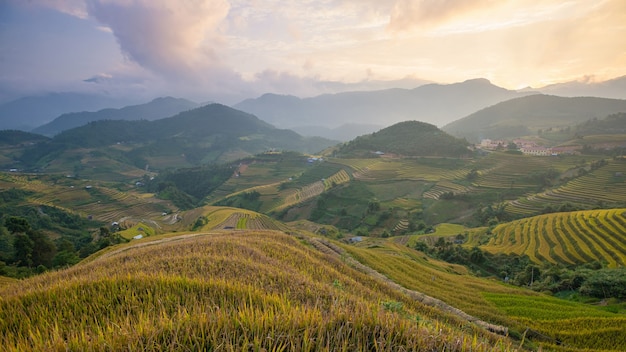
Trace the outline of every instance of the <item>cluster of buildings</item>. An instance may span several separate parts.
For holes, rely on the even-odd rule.
[[[577,154],[582,147],[583,146],[543,147],[532,141],[521,139],[516,139],[511,141],[503,140],[499,140],[483,139],[477,147],[486,150],[497,150],[508,149],[514,144],[515,149],[526,155],[541,156],[554,156],[562,154]]]

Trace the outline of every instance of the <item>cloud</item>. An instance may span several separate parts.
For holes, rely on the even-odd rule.
[[[455,17],[473,12],[478,10],[495,6],[499,2],[492,0],[398,0],[393,7],[390,16],[389,29],[393,31],[400,31],[410,29],[414,27],[425,27],[439,24]]]
[[[229,4],[227,0],[188,0],[184,1],[172,0],[86,0],[88,14],[111,30],[124,54],[127,58],[156,73],[173,78],[177,77],[187,79],[195,77],[200,70],[219,64],[219,52],[223,41],[219,27],[229,12]]]
[[[102,73],[93,76],[87,79],[83,80],[84,82],[100,84],[100,83],[104,83],[111,80],[114,77],[111,75],[106,73]]]

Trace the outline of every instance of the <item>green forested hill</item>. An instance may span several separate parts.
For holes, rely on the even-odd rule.
[[[612,114],[603,119],[591,119],[576,126],[574,133],[581,135],[594,135],[617,134],[626,134],[626,112],[620,112],[622,113]]]
[[[305,138],[292,131],[277,129],[252,115],[218,104],[213,104],[181,113],[172,117],[154,121],[114,121],[108,120],[92,122],[84,126],[62,132],[53,138],[49,143],[40,145],[25,153],[23,161],[32,167],[40,166],[72,149],[98,148],[98,154],[107,153],[106,148],[118,147],[115,151],[108,151],[112,158],[142,168],[148,163],[168,166],[164,159],[175,157],[184,160],[183,164],[175,164],[170,166],[190,166],[210,162],[231,160],[273,149],[307,152],[316,152],[334,144],[334,141],[318,138]]]
[[[416,121],[406,121],[394,125],[371,134],[359,137],[341,147],[338,152],[338,155],[364,155],[378,151],[409,156],[440,156],[457,157],[469,154],[468,143],[465,141],[457,139],[442,131],[435,126],[427,123]]]
[[[49,140],[48,138],[41,135],[17,130],[2,130],[0,133],[0,146],[13,146],[25,143],[35,143]]]
[[[570,98],[547,95],[538,94],[512,99],[483,109],[443,127],[443,130],[456,136],[463,137],[476,142],[482,138],[496,139],[516,137],[534,133],[539,129],[571,126],[595,118],[603,118],[608,115],[626,111],[626,100],[600,98],[592,97],[580,97]]]

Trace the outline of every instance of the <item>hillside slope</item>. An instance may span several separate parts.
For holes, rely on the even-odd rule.
[[[313,250],[294,238],[279,232],[260,232],[256,231],[185,235],[141,242],[111,251],[78,266],[0,287],[0,341],[7,351],[38,350],[203,350],[370,351],[395,351],[470,350],[474,351],[513,350],[508,339],[493,335],[451,316],[417,302],[330,256]],[[25,312],[29,312],[28,319],[23,319]]]
[[[582,136],[589,135],[623,134],[626,134],[626,112],[622,112],[620,113],[612,114],[603,119],[593,119],[577,125],[574,132]]]
[[[594,118],[602,119],[608,115],[626,111],[626,100],[611,99],[590,97],[580,97],[570,98],[537,94],[505,101],[483,109],[454,122],[445,125],[442,129],[450,134],[460,137],[464,137],[472,141],[478,141],[482,138],[496,139],[522,136],[529,134],[535,134],[538,129],[573,126]]]
[[[15,146],[28,143],[32,143],[33,144],[50,140],[47,137],[37,134],[22,131],[18,130],[0,130],[0,146]]]

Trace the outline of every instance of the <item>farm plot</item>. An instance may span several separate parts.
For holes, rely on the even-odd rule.
[[[556,207],[566,202],[587,206],[591,205],[595,206],[604,203],[626,203],[626,160],[610,160],[608,164],[593,171],[585,175],[578,177],[555,189],[532,195],[510,202],[506,206],[506,211],[512,214],[523,215],[529,215],[536,214],[548,205]]]
[[[358,179],[361,177],[366,177],[367,173],[371,167],[377,164],[382,162],[382,160],[378,158],[374,158],[370,159],[330,159],[329,162],[337,164],[344,165],[349,167],[353,170],[352,175],[353,177]]]
[[[444,194],[454,194],[454,195],[467,193],[471,191],[471,188],[451,182],[447,180],[438,181],[437,184],[428,191],[423,193],[423,197],[438,200]]]
[[[296,190],[286,190],[287,194],[282,198],[282,202],[274,208],[273,208],[268,211],[275,211],[284,209],[313,198],[321,194],[325,191],[336,186],[350,181],[350,177],[346,171],[342,169],[338,172],[327,178],[314,182]]]
[[[626,317],[620,316],[589,306],[583,306],[579,304],[547,296],[541,297],[520,295],[485,293],[484,295],[487,300],[498,307],[503,313],[521,323],[526,325],[560,345],[588,350],[621,351],[626,344],[626,335],[624,328],[626,321]]]
[[[440,168],[420,163],[420,159],[381,159],[381,160],[368,166],[366,172],[363,172],[361,176],[355,178],[370,180],[390,180],[388,179],[405,180],[438,181],[444,179],[448,180],[461,179],[467,174],[468,170],[462,168],[454,169]]]
[[[245,212],[234,210],[232,210],[231,215],[222,222],[214,226],[213,229],[226,229],[249,230],[281,230],[281,226],[265,215],[251,212]]]

